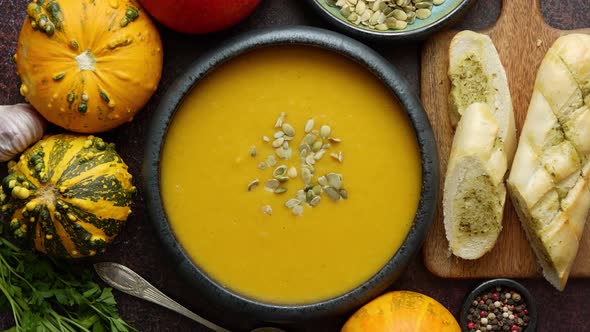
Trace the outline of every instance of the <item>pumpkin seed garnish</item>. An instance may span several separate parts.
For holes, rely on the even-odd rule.
[[[312,178],[312,174],[310,170],[307,168],[302,168],[301,171],[302,181],[303,179],[304,184],[306,184],[306,185],[310,183]]]
[[[335,189],[329,186],[325,186],[324,189],[325,192],[329,198],[335,201],[336,201],[340,200],[341,197],[338,191]]]
[[[281,194],[287,192],[287,188],[281,187],[277,188],[274,191],[275,194]]]
[[[261,209],[263,213],[270,216],[271,214],[272,216],[272,207],[269,205],[264,205]]]
[[[330,142],[339,143],[342,141],[341,139],[333,137],[329,137],[328,139]]]
[[[286,123],[282,125],[282,129],[285,134],[286,135],[291,137],[295,136],[295,130],[290,124]]]
[[[304,215],[303,214],[304,210],[302,206],[300,205],[298,205],[294,207],[293,206],[292,211],[293,215],[298,216]]]
[[[313,119],[309,119],[306,123],[304,128],[304,132],[307,133],[311,132],[311,129],[312,131],[314,125],[314,121]]]
[[[275,149],[275,152],[278,157],[282,159],[290,159],[292,152],[291,148],[285,149],[282,147],[280,147]]]
[[[314,157],[314,154],[312,153],[308,155],[305,159],[305,163],[308,165],[314,165],[316,161]]]
[[[270,138],[266,136],[262,136],[262,139],[263,141],[268,143],[269,141],[270,143]]]
[[[342,163],[343,159],[343,155],[341,151],[337,152],[339,153],[331,153],[330,156],[339,162]]]
[[[250,151],[250,156],[252,157],[256,157],[257,155],[257,150],[255,146],[251,146]]]
[[[322,150],[320,150],[316,153],[314,154],[314,158],[316,161],[321,159],[325,153],[326,150],[320,149]]]
[[[279,189],[280,183],[277,179],[269,179],[265,184],[265,188],[266,190],[271,192],[275,192],[275,191],[278,187]]]
[[[271,167],[275,166],[277,162],[274,156],[270,155],[267,158],[267,164],[270,168]]]
[[[320,140],[318,140],[314,142],[312,146],[312,150],[313,152],[317,152],[322,148],[323,144],[324,143]]]
[[[341,189],[342,183],[342,175],[337,173],[329,173],[325,175],[329,186],[332,187],[337,190]]]
[[[248,185],[247,187],[248,191],[252,191],[253,190],[257,187],[259,183],[259,179],[254,179],[256,180],[251,181]]]
[[[317,136],[312,133],[310,133],[305,136],[303,140],[304,143],[311,146],[316,140]]]
[[[348,197],[348,192],[344,189],[340,189],[339,192],[340,196],[344,199],[347,199]]]
[[[286,116],[285,112],[281,112],[280,115],[277,120],[274,127],[277,128],[281,128],[283,124],[284,120]]]
[[[275,178],[284,176],[286,174],[287,170],[288,169],[286,165],[280,165],[273,171],[273,175]]]
[[[320,196],[315,196],[310,202],[309,204],[313,207],[317,206],[320,202],[321,198]]]
[[[287,175],[291,178],[296,178],[297,176],[297,169],[294,167],[290,167],[287,173]]]
[[[278,131],[272,136],[276,139],[283,137],[286,134],[282,131]]]
[[[285,208],[286,207],[290,209],[291,209],[296,206],[301,204],[302,201],[299,200],[295,198],[290,198],[292,199],[287,200],[285,204]]]
[[[327,180],[325,176],[319,176],[317,180],[319,185],[324,186],[328,185],[328,184]]]
[[[327,125],[323,125],[320,130],[320,134],[322,138],[326,138],[330,135],[331,131],[331,128]]]
[[[303,202],[306,198],[306,194],[304,190],[298,190],[296,194],[296,199]]]
[[[276,139],[272,142],[272,147],[277,148],[282,146],[285,140],[283,139],[285,138],[280,137]]]

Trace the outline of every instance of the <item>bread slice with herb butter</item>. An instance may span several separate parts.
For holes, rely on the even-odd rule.
[[[499,137],[505,145],[507,155],[510,162],[516,150],[516,132],[512,101],[510,93],[506,74],[498,53],[492,41],[489,36],[471,31],[467,30],[457,33],[450,43],[449,54],[449,69],[448,73],[451,83],[451,90],[449,100],[450,117],[452,125],[456,126],[465,110],[470,105],[477,102],[486,103],[492,108],[499,127]]]
[[[576,256],[579,244],[590,207],[589,175],[590,171],[590,35],[580,34],[572,34],[559,38],[548,51],[539,68],[531,100],[508,182],[511,197],[524,229],[542,268],[545,278],[560,291],[565,287],[571,267]]]
[[[478,259],[493,248],[502,229],[503,212],[506,196],[505,177],[516,147],[516,135],[512,102],[504,69],[494,45],[488,36],[470,31],[464,31],[457,34],[451,42],[449,53],[450,57],[449,77],[451,81],[451,92],[449,100],[451,121],[457,125],[449,159],[444,186],[443,201],[444,224],[450,250],[455,255],[464,259]]]

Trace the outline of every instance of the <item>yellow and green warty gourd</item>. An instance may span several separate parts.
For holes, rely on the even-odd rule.
[[[76,258],[94,255],[103,251],[119,232],[131,212],[130,206],[136,189],[132,184],[132,177],[127,170],[127,166],[115,150],[114,144],[108,144],[98,137],[67,134],[61,134],[44,138],[22,154],[19,161],[9,165],[9,175],[3,179],[0,191],[2,217],[9,234],[18,242],[32,246],[39,251],[55,257]]]
[[[19,92],[49,121],[74,132],[93,133],[107,131],[133,119],[134,115],[144,106],[156,89],[161,76],[162,64],[162,45],[158,31],[149,17],[135,0],[33,0],[27,7],[27,15],[20,33],[15,60],[18,74],[22,82]]]

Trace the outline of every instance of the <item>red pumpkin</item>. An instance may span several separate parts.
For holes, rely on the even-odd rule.
[[[262,0],[176,0],[172,1],[152,0],[140,0],[145,9],[159,22],[174,30],[187,33],[196,33],[201,34],[221,30],[234,25],[250,14],[260,2]]]

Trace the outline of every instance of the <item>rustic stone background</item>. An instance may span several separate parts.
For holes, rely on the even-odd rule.
[[[153,98],[135,120],[103,136],[108,140],[117,142],[119,152],[128,163],[138,185],[141,184],[142,159],[149,120],[164,91],[203,51],[213,48],[228,37],[241,32],[258,28],[297,24],[330,28],[310,10],[304,0],[263,0],[262,4],[248,19],[228,31],[204,36],[184,35],[160,26],[164,47],[164,69],[159,88]],[[163,252],[154,229],[147,219],[143,193],[140,187],[134,214],[124,231],[101,259],[115,261],[128,265],[173,298],[205,317],[231,329],[244,330],[254,327],[256,323],[235,313],[225,312],[223,308],[214,308],[176,274],[173,266]],[[539,331],[590,331],[587,322],[587,314],[590,303],[590,280],[570,280],[565,292],[558,292],[541,278],[521,281],[535,296],[539,306]],[[25,16],[26,0],[0,0],[0,104],[12,104],[24,101],[18,92],[19,80],[15,73],[15,68],[10,59],[15,51],[19,30]],[[458,315],[463,298],[480,280],[451,280],[435,277],[425,269],[418,254],[406,272],[391,288],[415,290],[431,296],[443,303],[453,314]],[[121,315],[141,331],[206,331],[206,329],[177,314],[123,294],[117,293]],[[556,28],[567,29],[590,27],[590,0],[541,0],[543,12],[547,21]],[[420,43],[368,43],[400,69],[410,83],[415,92],[419,94]],[[480,0],[459,25],[462,29],[481,29],[491,25],[498,17],[501,6],[501,0]],[[298,331],[337,331],[346,317],[332,319],[289,328]],[[4,315],[0,323],[0,329],[8,328],[10,323],[9,315]]]

